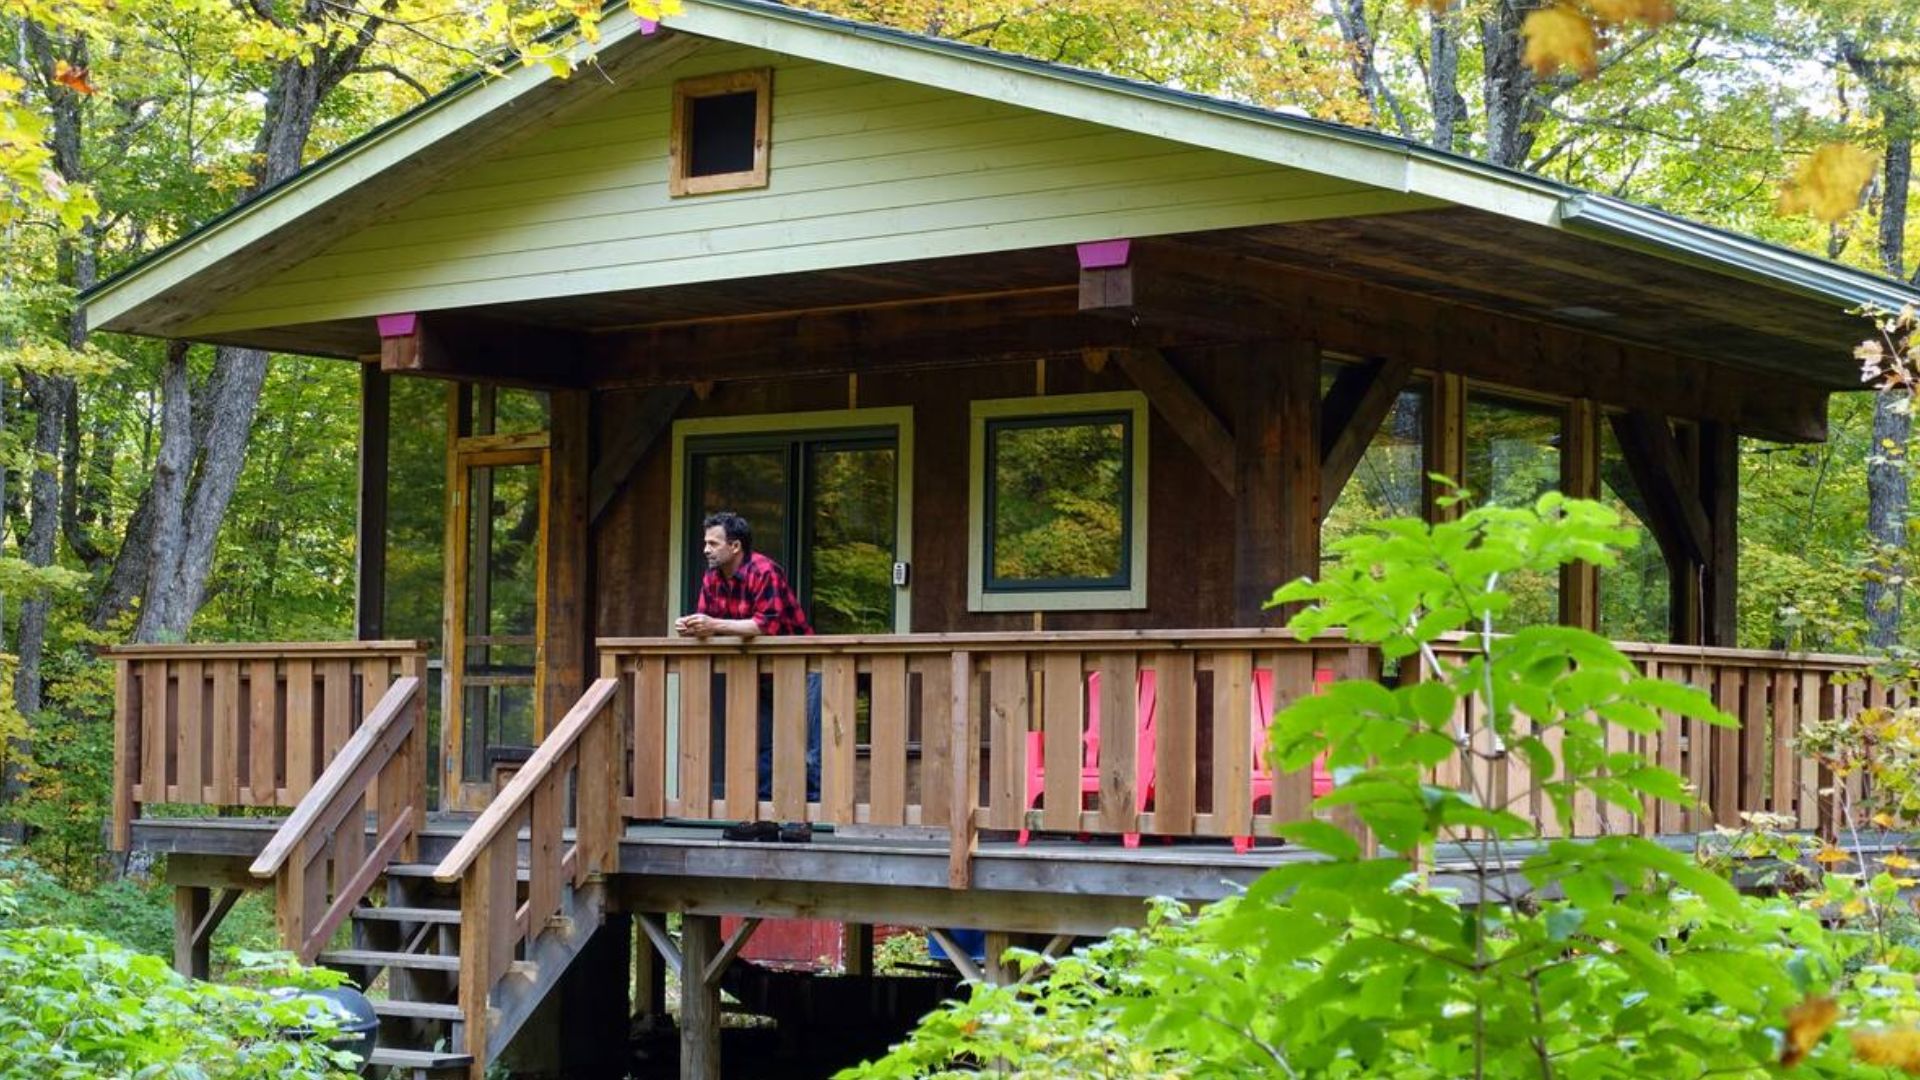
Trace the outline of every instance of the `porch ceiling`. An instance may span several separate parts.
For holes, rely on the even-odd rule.
[[[1151,240],[1145,246],[1171,263],[1203,267],[1213,280],[1257,287],[1260,279],[1356,284],[1478,309],[1763,374],[1793,375],[1797,385],[1844,391],[1859,387],[1852,347],[1867,334],[1866,322],[1823,300],[1604,242],[1467,208],[1448,208],[1188,234]],[[1055,293],[1054,303],[1008,307],[1008,319],[1073,312],[1079,272],[1071,247],[1045,248],[522,302],[434,316],[590,335],[604,344],[626,334],[775,315],[908,305],[946,298]],[[284,351],[351,357],[377,355],[380,341],[369,318],[235,332],[223,341]],[[1271,326],[1248,320],[1248,336],[1271,334]]]

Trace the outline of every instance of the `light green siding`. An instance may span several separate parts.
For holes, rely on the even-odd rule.
[[[414,201],[383,223],[365,228],[226,303],[188,328],[189,335],[402,311],[444,308],[892,261],[1432,206],[1434,201],[948,91],[716,42],[559,123],[519,141]],[[759,66],[775,68],[770,185],[764,190],[670,199],[665,178],[670,86],[675,78]]]

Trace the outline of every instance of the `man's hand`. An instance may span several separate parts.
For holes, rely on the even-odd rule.
[[[701,638],[710,637],[718,631],[718,621],[705,614],[696,613],[680,617],[675,624],[676,633]]]

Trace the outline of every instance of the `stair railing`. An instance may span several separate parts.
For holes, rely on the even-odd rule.
[[[481,1064],[489,1060],[490,997],[525,945],[528,956],[551,920],[562,913],[565,890],[578,889],[594,875],[613,871],[621,823],[619,808],[622,750],[614,702],[620,685],[614,678],[595,680],[435,870],[436,880],[461,886],[460,1004],[465,1018],[466,1052]],[[524,903],[519,899],[520,830],[526,829],[527,892]]]
[[[311,962],[395,858],[414,859],[422,824],[427,750],[421,679],[406,675],[393,683],[249,868],[254,877],[275,880],[277,919],[283,943],[304,962]],[[371,804],[373,843],[368,847],[368,811]]]

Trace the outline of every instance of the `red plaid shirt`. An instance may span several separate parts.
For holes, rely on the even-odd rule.
[[[723,579],[720,569],[714,568],[705,571],[695,611],[715,618],[728,619],[751,618],[767,635],[810,635],[814,632],[802,607],[793,593],[783,570],[763,553],[751,552],[729,578]]]

